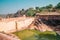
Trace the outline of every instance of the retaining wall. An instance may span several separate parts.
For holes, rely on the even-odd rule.
[[[34,22],[34,18],[24,18],[24,20],[20,20],[16,19],[16,21],[12,20],[13,21],[0,21],[0,32],[10,33],[11,32],[19,31],[28,27],[32,22],[33,20]],[[22,17],[22,19],[23,19],[23,18]]]

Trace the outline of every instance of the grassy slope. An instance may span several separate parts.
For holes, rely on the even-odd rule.
[[[50,32],[48,31],[44,32],[40,32],[36,30],[24,30],[22,31],[13,33],[16,35],[22,40],[60,40],[59,36],[60,38],[59,34],[57,37],[57,34],[54,32]]]

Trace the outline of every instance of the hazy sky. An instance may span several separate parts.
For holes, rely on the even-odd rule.
[[[14,13],[23,8],[26,9],[30,7],[34,7],[39,6],[37,7],[45,6],[49,4],[51,4],[56,5],[59,1],[60,3],[60,0],[0,0],[0,14],[4,14],[7,13],[5,14],[10,13]]]

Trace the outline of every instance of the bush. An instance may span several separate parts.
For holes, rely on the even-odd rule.
[[[57,33],[52,31],[51,33],[51,31],[41,32],[36,30],[23,30],[23,31],[12,33],[18,36],[21,40],[60,40],[59,36],[60,38],[60,36],[56,34]]]
[[[35,14],[33,10],[29,10],[26,12],[26,16],[35,16]]]

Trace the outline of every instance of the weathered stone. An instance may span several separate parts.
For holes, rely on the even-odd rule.
[[[17,36],[13,35],[8,34],[10,35],[8,35],[3,33],[0,33],[0,40],[20,40]]]

